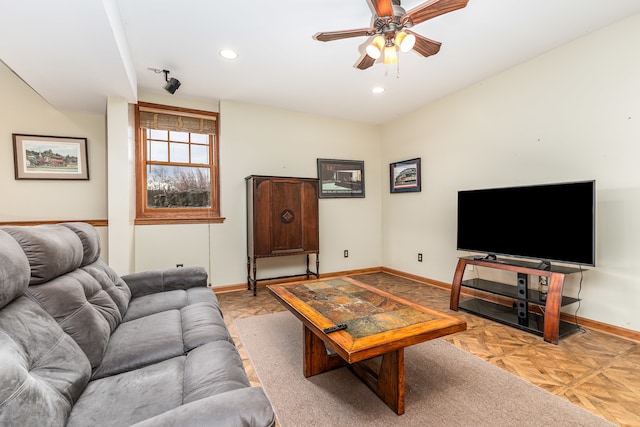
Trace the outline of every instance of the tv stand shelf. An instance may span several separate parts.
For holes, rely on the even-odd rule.
[[[562,291],[565,275],[581,271],[576,268],[552,265],[546,269],[538,263],[519,261],[470,257],[461,257],[458,262],[453,282],[450,303],[450,308],[456,311],[460,309],[511,326],[539,335],[543,336],[545,341],[557,344],[560,337],[577,330],[576,325],[560,320],[560,307],[578,302],[579,299],[561,295]],[[478,278],[463,280],[464,273],[467,265],[472,265],[514,272],[518,274],[517,286],[515,286]],[[514,300],[513,306],[508,306],[478,298],[460,301],[461,287],[475,290],[487,295],[495,295]],[[528,288],[528,275],[548,277],[548,292],[545,300],[539,291]],[[531,305],[539,307],[544,315],[529,311]]]
[[[479,278],[473,278],[462,282],[462,287],[470,288],[493,294],[515,299],[519,298],[517,290],[517,287]],[[541,306],[546,306],[546,299],[542,299],[542,293],[536,290],[530,289],[528,291],[528,302]],[[561,306],[563,306],[575,303],[579,301],[579,299],[566,296],[562,296]]]
[[[523,325],[519,324],[517,309],[494,303],[480,299],[475,298],[470,300],[459,302],[459,308],[464,311],[510,326],[544,337],[544,316],[534,313],[529,313],[527,324]],[[559,326],[559,338],[577,330],[575,325],[564,321],[560,321]]]

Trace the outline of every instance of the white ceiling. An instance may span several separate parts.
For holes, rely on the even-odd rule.
[[[440,53],[426,59],[413,52],[400,54],[399,67],[377,64],[364,71],[356,69],[367,37],[352,38],[323,43],[311,38],[317,32],[369,27],[371,20],[371,8],[366,0],[230,0],[0,0],[0,59],[53,106],[62,110],[104,112],[107,96],[121,96],[134,103],[139,91],[163,93],[164,76],[147,70],[151,67],[170,70],[183,84],[173,96],[200,99],[212,102],[227,100],[258,104],[370,123],[385,123],[432,101],[640,11],[640,0],[470,0],[467,7],[419,24],[411,30],[442,43]],[[234,61],[223,60],[217,52],[226,46],[236,49],[241,56]],[[402,0],[402,6],[408,11],[424,0]],[[373,86],[385,86],[385,92],[377,95],[370,93]]]

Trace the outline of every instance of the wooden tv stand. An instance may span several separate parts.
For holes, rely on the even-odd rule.
[[[546,342],[557,344],[560,337],[576,330],[578,326],[560,320],[560,310],[562,306],[576,303],[580,299],[562,296],[565,275],[580,272],[579,268],[552,265],[549,269],[544,269],[539,263],[513,260],[491,259],[475,257],[461,257],[458,261],[453,281],[450,302],[450,309],[455,311],[459,309],[542,336]],[[462,281],[467,265],[472,265],[514,272],[518,274],[517,286],[476,278]],[[478,298],[460,302],[461,287],[469,288],[478,291],[487,296],[495,295],[515,300],[513,308]],[[528,275],[548,277],[548,291],[544,300],[539,292],[528,288]],[[529,311],[529,305],[541,307],[544,314],[539,314]]]

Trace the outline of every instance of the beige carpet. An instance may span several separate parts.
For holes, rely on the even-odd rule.
[[[544,426],[611,426],[612,424],[493,365],[465,352],[442,340],[435,340],[405,348],[405,414],[398,416],[345,367],[309,378],[302,375],[302,324],[288,311],[240,319],[234,322],[261,382],[274,407],[280,425],[286,427],[309,426],[491,426]]]

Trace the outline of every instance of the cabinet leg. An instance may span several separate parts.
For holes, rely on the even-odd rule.
[[[309,280],[310,278],[310,273],[311,273],[309,269],[309,254],[306,254],[306,279]]]
[[[316,253],[316,275],[315,273],[316,278],[319,278],[319,253]]]
[[[247,257],[247,290],[250,290],[251,288],[251,257]]]
[[[257,286],[257,271],[256,258],[254,258],[253,261],[253,296],[256,296],[257,292],[256,290]]]

